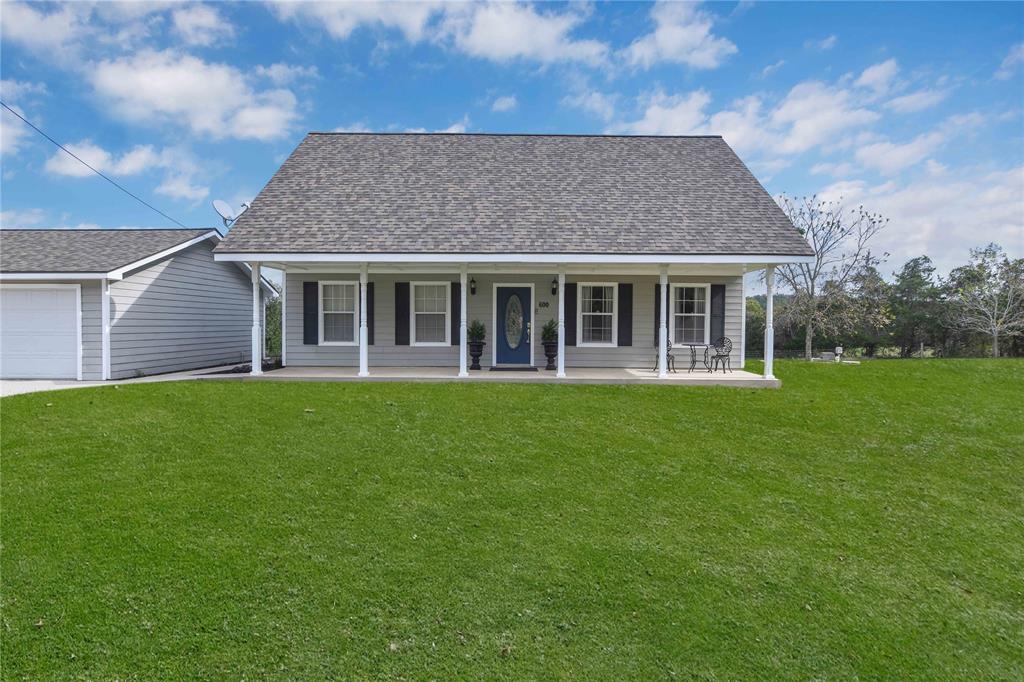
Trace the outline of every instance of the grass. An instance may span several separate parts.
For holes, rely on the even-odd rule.
[[[1024,362],[1020,361],[878,361],[851,367],[778,362],[781,391],[702,387],[206,382],[148,384],[25,395],[0,400],[2,588],[1,659],[3,678],[400,678],[743,679],[758,678],[1021,679],[1024,675]]]

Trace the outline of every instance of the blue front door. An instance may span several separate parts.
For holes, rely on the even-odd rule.
[[[532,304],[530,287],[506,286],[498,286],[496,294],[496,332],[494,342],[496,346],[496,362],[500,365],[511,365],[518,364],[527,365],[531,363]]]

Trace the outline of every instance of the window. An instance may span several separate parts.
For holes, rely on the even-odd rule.
[[[412,305],[410,306],[411,318],[411,335],[412,345],[438,346],[450,344],[450,321],[449,317],[450,283],[444,282],[413,282],[411,286]]]
[[[320,345],[358,345],[358,282],[320,282]]]
[[[709,323],[709,285],[673,285],[673,307],[672,312],[671,343],[676,344],[694,343],[701,344],[708,343]]]
[[[614,283],[580,283],[578,294],[579,317],[578,322],[578,346],[614,346],[617,341],[617,327],[615,323],[616,300],[618,286]]]

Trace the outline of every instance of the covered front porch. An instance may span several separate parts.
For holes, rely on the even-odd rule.
[[[251,254],[246,258],[256,278],[265,266],[284,272],[281,369],[266,373],[269,378],[296,380],[465,380],[518,382],[637,383],[778,386],[773,373],[773,267],[791,259],[777,256],[658,256],[540,255],[464,254],[457,261],[454,254]],[[765,269],[768,293],[764,372],[758,375],[745,371],[745,274]],[[480,358],[481,370],[471,370],[471,322],[486,325],[486,346]],[[253,375],[261,375],[262,332],[258,309],[253,303]],[[707,372],[704,360],[723,351],[716,343],[725,337],[729,371]],[[553,369],[546,371],[541,337],[545,325],[556,351]],[[243,260],[243,254],[222,254],[218,259]]]
[[[669,371],[663,378],[657,370],[620,368],[593,368],[567,369],[561,378],[553,371],[473,371],[462,377],[444,367],[376,367],[370,376],[360,377],[356,367],[285,367],[266,371],[258,378],[267,380],[296,381],[468,382],[603,384],[647,384],[711,386],[726,386],[748,388],[779,388],[779,379],[767,379],[761,375],[741,370],[711,373],[706,370],[689,372],[684,369],[674,372]],[[251,378],[251,375],[239,375],[239,378]]]

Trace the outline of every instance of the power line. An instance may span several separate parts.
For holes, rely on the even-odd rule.
[[[78,161],[88,168],[97,175],[140,203],[154,211],[173,223],[183,228],[187,228],[187,226],[147,202],[124,187],[114,180],[92,166],[28,120],[0,99],[0,104],[19,119],[71,157]]]

